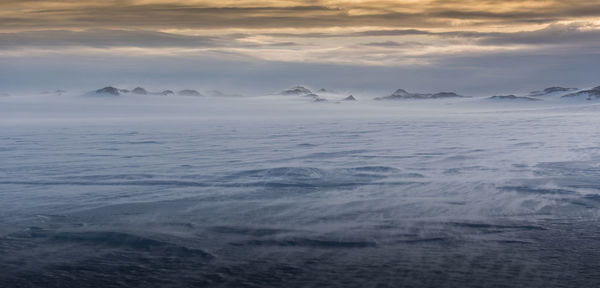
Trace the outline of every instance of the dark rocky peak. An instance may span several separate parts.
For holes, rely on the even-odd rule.
[[[590,90],[585,90],[573,93],[568,94],[561,97],[562,98],[581,98],[586,97],[587,100],[597,99],[600,98],[600,86],[594,88]]]
[[[338,92],[333,90],[322,88],[316,91],[319,93],[325,93],[334,94],[338,94]]]
[[[574,88],[558,87],[551,87],[544,89],[544,91],[547,94],[557,92],[565,92],[578,90],[578,88]]]
[[[500,95],[496,96],[493,96],[488,99],[499,100],[518,100],[537,101],[541,101],[541,99],[534,98],[530,97],[523,96],[507,95]]]
[[[395,92],[388,96],[376,98],[376,100],[397,99],[429,99],[452,98],[458,98],[465,97],[453,92],[441,92],[433,94],[429,93],[414,93],[408,92],[403,89],[397,89]]]
[[[147,90],[141,87],[137,87],[131,91],[132,93],[142,95],[146,95],[148,94]]]
[[[397,89],[397,90],[390,95],[390,96],[399,95],[406,95],[411,94],[406,91],[407,90],[401,89]]]
[[[542,96],[547,95],[552,93],[561,92],[567,92],[574,91],[578,90],[578,88],[574,88],[560,87],[556,86],[554,87],[549,87],[545,89],[542,91],[536,91],[530,92],[530,96]]]
[[[104,94],[108,95],[119,96],[120,94],[120,93],[119,89],[116,88],[111,86],[107,86],[109,87],[106,87],[96,90],[96,94]]]
[[[356,101],[356,99],[353,95],[349,95],[349,96],[343,99],[343,101]]]
[[[432,95],[431,98],[457,98],[466,97],[461,95],[460,95],[454,92],[440,92]]]
[[[296,86],[291,88],[280,92],[279,94],[282,95],[305,95],[312,94],[312,91],[309,89],[302,86]]]

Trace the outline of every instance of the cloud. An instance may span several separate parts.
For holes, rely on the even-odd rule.
[[[582,56],[597,57],[600,44],[600,7],[595,0],[564,1],[548,0],[362,0],[286,0],[188,0],[184,1],[148,0],[5,0],[0,2],[0,56],[5,75],[0,75],[0,79],[27,78],[25,68],[35,70],[34,59],[41,64],[46,59],[59,70],[64,59],[101,59],[93,64],[98,65],[105,59],[112,59],[101,77],[108,77],[110,70],[121,71],[139,63],[153,63],[121,77],[135,77],[137,72],[150,78],[164,75],[162,70],[153,70],[148,67],[169,67],[169,79],[180,77],[205,77],[214,83],[218,78],[244,77],[260,81],[252,72],[270,79],[287,79],[286,74],[322,81],[336,71],[353,78],[374,70],[373,79],[361,79],[362,83],[371,87],[393,79],[387,72],[421,83],[416,77],[440,77],[442,70],[450,74],[449,79],[476,79],[488,84],[495,76],[513,80],[515,75],[531,77],[533,72],[553,74],[544,70],[559,67],[546,64],[554,59],[571,59],[576,63],[584,63]],[[65,75],[86,75],[84,66],[64,70]],[[24,75],[9,75],[10,68]],[[245,73],[236,72],[244,67],[252,67]],[[233,69],[220,69],[225,62]],[[578,67],[561,62],[566,67]],[[455,76],[452,71],[464,74]],[[421,71],[412,76],[411,71]],[[521,71],[512,75],[511,70]]]
[[[234,34],[215,36],[205,36],[185,35],[152,31],[135,31],[100,29],[78,31],[58,30],[48,30],[4,33],[0,33],[0,49],[24,49],[28,48],[49,49],[64,49],[68,47],[106,48],[125,47],[152,48],[181,48],[185,49],[202,48],[256,48],[279,47],[290,47],[302,45],[300,43],[289,41],[271,41],[260,43],[239,40],[250,36],[245,34]]]
[[[386,41],[382,42],[375,42],[365,43],[362,45],[367,46],[375,47],[392,48],[415,48],[424,47],[428,45],[423,43],[414,41],[408,42],[401,42],[389,41]]]
[[[31,9],[14,12],[6,11],[0,14],[0,25],[6,29],[29,29],[42,27],[51,28],[89,28],[102,27],[123,29],[124,27],[135,28],[187,28],[258,27],[302,27],[335,25],[336,19],[344,16],[345,12],[338,9],[319,6],[265,7],[217,7],[162,3],[158,4],[136,5],[100,5],[76,6],[60,9]]]
[[[90,29],[99,27],[118,29],[205,28],[275,28],[292,27],[297,28],[320,27],[353,27],[376,26],[402,29],[411,28],[446,28],[457,25],[483,28],[487,25],[519,25],[519,23],[547,23],[580,17],[600,17],[600,8],[595,1],[572,1],[568,3],[549,0],[499,1],[474,1],[470,0],[458,1],[338,1],[327,0],[297,1],[118,1],[55,1],[33,0],[19,1],[11,0],[0,3],[0,27],[4,30],[17,30],[30,29],[37,30],[41,27],[61,29],[68,28]]]
[[[214,47],[228,43],[221,37],[199,36],[188,36],[164,33],[153,31],[133,31],[119,30],[93,29],[82,31],[55,30],[28,31],[15,33],[0,33],[0,48],[4,49],[20,47],[51,47],[84,46],[97,48],[110,47]]]
[[[532,31],[528,31],[512,33],[495,33],[485,35],[480,42],[481,44],[498,45],[520,44],[537,45],[547,44],[571,46],[582,46],[590,44],[600,44],[600,25],[591,25],[588,23],[572,23],[570,24],[553,24],[543,29]]]
[[[514,53],[528,53],[535,51],[548,54],[575,53],[594,50],[600,43],[600,30],[597,25],[576,22],[568,24],[553,24],[539,30],[519,32],[482,32],[464,31],[436,32],[420,29],[371,30],[341,33],[321,33],[317,36],[311,34],[275,33],[240,33],[209,35],[191,35],[141,30],[122,30],[96,29],[76,31],[58,30],[29,31],[0,34],[0,52],[5,56],[24,57],[28,54],[78,54],[82,55],[101,54],[105,55],[120,54],[135,57],[155,55],[174,57],[178,55],[188,57],[192,55],[217,58],[254,59],[269,61],[349,64],[372,65],[434,65],[447,57],[455,57],[467,54],[485,55],[510,51]]]

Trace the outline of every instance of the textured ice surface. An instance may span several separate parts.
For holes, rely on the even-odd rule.
[[[271,98],[222,100],[184,99],[184,104],[159,100],[152,102],[59,99],[51,103],[9,99],[0,104],[0,287],[128,287],[239,286],[443,287],[597,287],[600,283],[599,241],[600,173],[600,116],[595,105],[559,107],[535,106],[509,107],[500,112],[495,105],[457,111],[454,103],[379,103],[317,104],[293,100],[275,101]]]

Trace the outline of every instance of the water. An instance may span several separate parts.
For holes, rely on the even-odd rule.
[[[0,137],[0,287],[261,287],[284,286],[325,287],[598,287],[600,283],[600,228],[598,224],[600,201],[600,145],[599,114],[579,112],[541,113],[449,113],[442,115],[386,115],[379,117],[306,117],[283,119],[253,118],[230,120],[224,118],[164,121],[154,120],[61,122],[46,124],[40,122],[2,125]]]

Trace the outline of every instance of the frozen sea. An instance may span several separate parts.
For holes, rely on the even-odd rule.
[[[304,99],[246,98],[161,98],[91,99],[72,96],[16,97],[0,98],[0,287],[600,287],[600,108],[595,102],[500,104],[475,100],[393,101],[384,102],[361,99],[355,103],[311,103]]]

